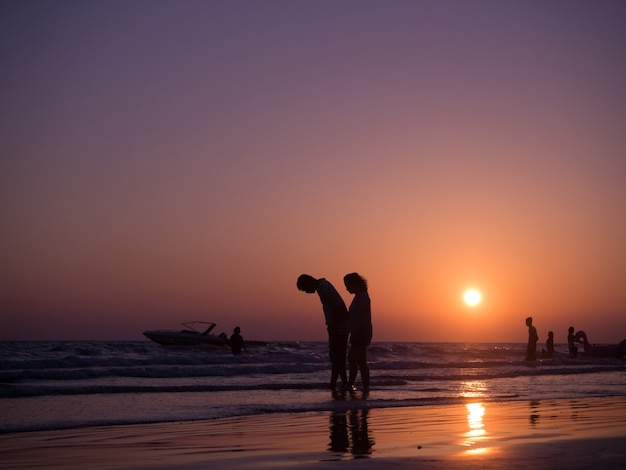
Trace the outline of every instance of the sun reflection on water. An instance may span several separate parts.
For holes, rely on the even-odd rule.
[[[465,453],[474,455],[489,452],[489,448],[484,446],[488,438],[484,420],[486,409],[482,402],[478,401],[466,404],[467,415],[467,419],[469,430],[464,434],[464,438],[462,445],[469,448]],[[487,396],[488,392],[486,383],[482,381],[469,381],[463,383],[460,391],[460,395],[467,398],[479,398]]]
[[[459,392],[461,397],[470,398],[478,398],[487,396],[488,389],[487,385],[484,381],[467,381],[462,383]]]
[[[486,432],[483,418],[485,414],[485,406],[480,402],[466,404],[468,425],[469,431],[465,433],[465,439],[462,444],[467,447],[472,447],[465,452],[473,454],[486,452],[488,449],[484,447],[477,447],[486,437]]]
[[[471,403],[466,405],[468,413],[467,417],[470,430],[467,434],[470,437],[475,437],[480,436],[485,434],[484,424],[483,419],[485,412],[485,406],[481,403]]]

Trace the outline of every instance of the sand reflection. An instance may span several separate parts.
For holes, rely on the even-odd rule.
[[[485,428],[484,417],[486,412],[486,408],[482,402],[466,403],[467,417],[467,421],[469,429],[465,434],[463,443],[461,444],[469,448],[465,453],[474,455],[489,452],[490,448],[485,446],[489,437]]]

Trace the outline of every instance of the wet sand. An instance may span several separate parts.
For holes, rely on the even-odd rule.
[[[333,412],[298,413],[281,413],[204,421],[97,427],[67,430],[0,434],[0,459],[3,469],[74,468],[123,469],[174,468],[200,469],[213,467],[247,469],[302,468],[346,469],[377,468],[476,469],[480,468],[525,469],[609,469],[626,468],[626,398],[594,398],[582,400],[488,403],[476,401],[465,404],[400,408],[365,408],[376,403],[356,400],[345,410]]]

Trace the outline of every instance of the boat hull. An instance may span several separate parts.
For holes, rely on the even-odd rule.
[[[147,338],[163,346],[180,346],[203,345],[217,346],[220,347],[225,346],[227,343],[225,338],[212,335],[204,335],[192,332],[186,332],[166,331],[154,330],[152,331],[147,331],[143,333]]]

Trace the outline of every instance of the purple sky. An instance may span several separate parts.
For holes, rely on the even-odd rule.
[[[0,4],[0,188],[0,339],[141,339],[143,329],[176,328],[182,321],[209,320],[228,333],[238,324],[247,339],[323,340],[326,334],[318,298],[296,291],[295,280],[302,272],[331,280],[349,304],[351,297],[342,284],[343,275],[356,270],[369,280],[376,341],[526,341],[525,316],[533,315],[542,342],[550,329],[561,344],[570,325],[586,331],[592,342],[620,342],[626,332],[626,1],[129,1],[14,1]],[[472,309],[463,304],[462,295],[468,286],[481,290],[484,302]]]

